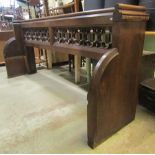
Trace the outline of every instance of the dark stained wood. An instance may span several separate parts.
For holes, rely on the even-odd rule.
[[[6,44],[4,48],[4,55],[5,61],[7,72],[8,78],[9,78],[25,74],[27,73],[25,63],[25,57],[22,52],[21,52],[19,48],[16,40],[14,39],[16,38],[13,38],[9,39],[6,43]]]
[[[59,19],[73,17],[81,16],[92,15],[106,13],[111,13],[115,10],[112,6],[112,8],[101,9],[90,11],[86,11],[82,12],[72,13],[60,15],[47,17],[41,18],[38,19],[37,17],[36,19],[24,20],[14,21],[14,23],[19,23],[23,24],[21,23],[25,23],[29,22],[27,23],[33,22],[35,24],[34,22],[42,21],[46,20],[50,20],[50,21],[54,19]]]
[[[143,49],[145,22],[133,22],[131,23],[122,21],[114,22],[113,29],[113,47],[118,49],[119,56],[112,61],[110,65],[106,68],[107,70],[102,73],[102,79],[100,79],[100,83],[97,84],[96,81],[92,79],[95,83],[89,91],[88,96],[88,118],[91,117],[88,120],[88,143],[90,147],[95,147],[114,133],[124,126],[132,121],[135,117],[136,107],[138,100],[137,94],[139,81],[139,66]],[[96,71],[99,75],[100,70],[96,68]],[[101,66],[98,62],[97,66]],[[94,78],[97,79],[98,75]],[[104,68],[104,65],[101,67]]]
[[[25,52],[23,44],[24,44],[24,40],[22,28],[20,24],[19,23],[15,23],[17,24],[14,24],[14,32],[17,45],[20,50],[20,52],[24,55]]]
[[[32,47],[26,47],[26,53],[25,51],[26,61],[25,60],[26,64],[27,72],[30,74],[38,72],[37,71],[36,67],[35,60],[34,48]]]
[[[45,12],[46,16],[49,16],[49,5],[48,0],[43,0]]]
[[[144,7],[120,4],[119,4],[114,8],[104,9],[79,13],[58,16],[32,20],[28,21],[16,22],[14,26],[19,25],[19,31],[15,29],[16,38],[20,48],[24,50],[24,55],[26,58],[27,73],[35,73],[36,71],[34,60],[34,56],[33,47],[38,47],[45,48],[46,45],[50,49],[59,52],[63,51],[70,54],[83,56],[99,60],[94,71],[90,84],[90,87],[88,93],[87,123],[88,129],[88,145],[93,148],[94,148],[102,142],[134,119],[136,110],[136,103],[138,103],[137,95],[139,78],[139,66],[142,54],[145,28],[145,24],[149,17],[146,12]]]
[[[46,49],[50,49],[51,48],[49,43],[44,43],[40,42],[40,44],[39,44],[34,41],[26,41],[23,43],[27,46],[33,47]]]
[[[104,24],[107,25],[112,24],[112,20],[111,19],[113,14],[111,13],[107,13],[106,16],[92,15],[94,16],[82,16],[82,18],[77,17],[79,16],[72,17],[68,17],[59,19],[60,18],[56,19],[51,19],[50,21],[50,19],[45,22],[43,19],[43,21],[39,20],[34,22],[33,21],[22,23],[21,22],[22,28],[31,28],[42,27],[42,28],[50,26],[52,27],[65,26],[75,26],[75,27],[83,25],[83,26],[87,26],[89,25],[90,27],[90,22],[91,20],[91,24],[94,25]],[[63,22],[63,26],[62,24]]]
[[[118,56],[119,54],[116,48],[111,50],[107,51],[101,58],[98,63],[93,74],[93,76],[91,80],[87,98],[88,98],[87,114],[87,118],[88,124],[87,123],[88,137],[88,145],[93,148],[95,147],[115,132],[117,126],[120,126],[120,128],[125,124],[118,119],[120,119],[119,115],[121,115],[117,112],[121,111],[121,113],[123,113],[122,108],[119,104],[118,99],[122,96],[118,96],[117,91],[119,88],[119,84],[117,81],[119,80],[118,69],[119,71],[118,64],[119,59]]]

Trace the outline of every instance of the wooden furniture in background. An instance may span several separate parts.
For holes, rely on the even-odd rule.
[[[23,54],[23,49],[22,52],[17,43],[17,42],[13,36],[12,38],[11,38],[7,41],[5,46],[4,49],[4,56],[6,64],[7,74],[9,78],[12,77],[18,76],[21,75],[26,74],[27,70],[26,69],[25,60],[25,56]]]
[[[77,12],[81,11],[80,8],[81,4],[82,5],[80,0],[73,0],[73,2],[65,4],[62,6],[57,7],[49,9],[49,15],[52,16],[63,14]]]
[[[50,9],[49,10],[50,16],[53,16],[63,14],[67,12],[64,10],[71,10],[68,12],[72,13],[70,12],[74,12],[74,2],[71,2],[71,3],[63,5],[64,6],[57,7]]]
[[[23,21],[18,21],[14,23],[14,27],[17,44],[21,52],[26,58],[25,65],[27,68],[27,73],[36,73],[36,68],[33,48],[35,47],[53,50],[57,52],[62,52],[75,55],[79,57],[82,56],[94,59],[99,60],[96,66],[91,79],[87,97],[88,101],[87,113],[88,141],[88,145],[93,148],[98,145],[110,136],[129,123],[135,118],[136,106],[138,102],[137,96],[139,80],[139,69],[143,48],[146,22],[149,18],[144,7],[120,4],[117,4],[115,8],[111,8],[85,12],[81,13],[74,13],[66,15],[56,16],[46,18]],[[17,49],[11,49],[10,53]],[[17,70],[14,66],[13,70]],[[25,53],[22,53],[23,49]]]
[[[50,15],[49,12],[49,5],[48,0],[43,0],[44,7],[45,15],[45,16],[49,16]]]

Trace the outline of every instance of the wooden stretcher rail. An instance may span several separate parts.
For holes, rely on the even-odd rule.
[[[87,57],[98,60],[101,58],[104,53],[108,51],[108,49],[106,49],[100,48],[102,49],[96,48],[87,47],[71,45],[61,44],[55,43],[53,46],[54,51],[59,52],[64,52],[69,54],[78,55],[82,56]]]
[[[50,43],[48,42],[45,43],[41,42],[39,43],[35,41],[25,41],[24,43],[26,46],[33,47],[46,49],[50,49],[51,47],[50,48]]]
[[[41,19],[36,19],[27,21],[15,22],[14,26],[16,41],[12,41],[12,43],[16,48],[11,48],[7,47],[5,51],[8,55],[16,50],[16,55],[15,64],[17,64],[17,55],[21,56],[21,53],[25,59],[25,67],[28,73],[36,73],[36,69],[34,55],[33,47],[47,48],[56,52],[64,52],[78,56],[85,56],[85,57],[99,60],[96,66],[91,79],[87,97],[88,101],[87,115],[88,145],[93,148],[109,137],[134,119],[136,110],[138,86],[139,65],[140,63],[143,49],[143,45],[145,33],[145,24],[149,17],[146,12],[144,7],[133,6],[131,5],[117,4],[115,8],[112,8],[67,15],[62,15],[54,17],[50,17]],[[10,70],[12,71],[17,68],[11,64]],[[19,63],[23,62],[23,57],[22,59]],[[17,53],[17,46],[19,50]],[[9,64],[10,58],[8,62]]]

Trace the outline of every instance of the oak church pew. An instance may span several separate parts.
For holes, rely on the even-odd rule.
[[[33,47],[45,48],[57,52],[64,52],[78,56],[82,56],[98,60],[98,62],[93,73],[89,86],[87,99],[88,99],[87,115],[88,145],[93,148],[94,148],[127,124],[134,120],[136,111],[136,104],[138,103],[137,92],[138,92],[139,70],[143,48],[145,30],[145,26],[148,19],[148,15],[146,12],[145,7],[121,4],[117,4],[114,8],[110,8],[92,11],[83,12],[44,18],[25,21],[15,21],[14,26],[15,36],[17,45],[20,50],[19,54],[25,56],[25,64],[27,74],[36,73],[36,68],[35,64]],[[12,66],[12,70],[16,70],[16,66]],[[11,53],[16,49],[12,49]]]

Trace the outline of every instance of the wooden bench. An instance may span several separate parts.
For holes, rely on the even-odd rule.
[[[25,58],[25,65],[27,69],[27,73],[36,73],[36,69],[34,55],[33,47],[45,48],[57,52],[63,52],[74,55],[77,57],[82,56],[94,59],[98,61],[94,71],[89,85],[88,96],[87,118],[88,136],[88,145],[93,148],[95,147],[130,122],[135,118],[136,106],[138,102],[137,91],[138,93],[139,67],[141,60],[145,31],[145,26],[146,22],[149,18],[144,7],[121,4],[117,4],[115,8],[111,8],[70,14],[25,21],[18,21],[14,23],[14,27],[17,45],[20,50],[19,56],[21,53]],[[16,70],[16,66],[12,69]],[[78,68],[76,68],[77,72]]]

